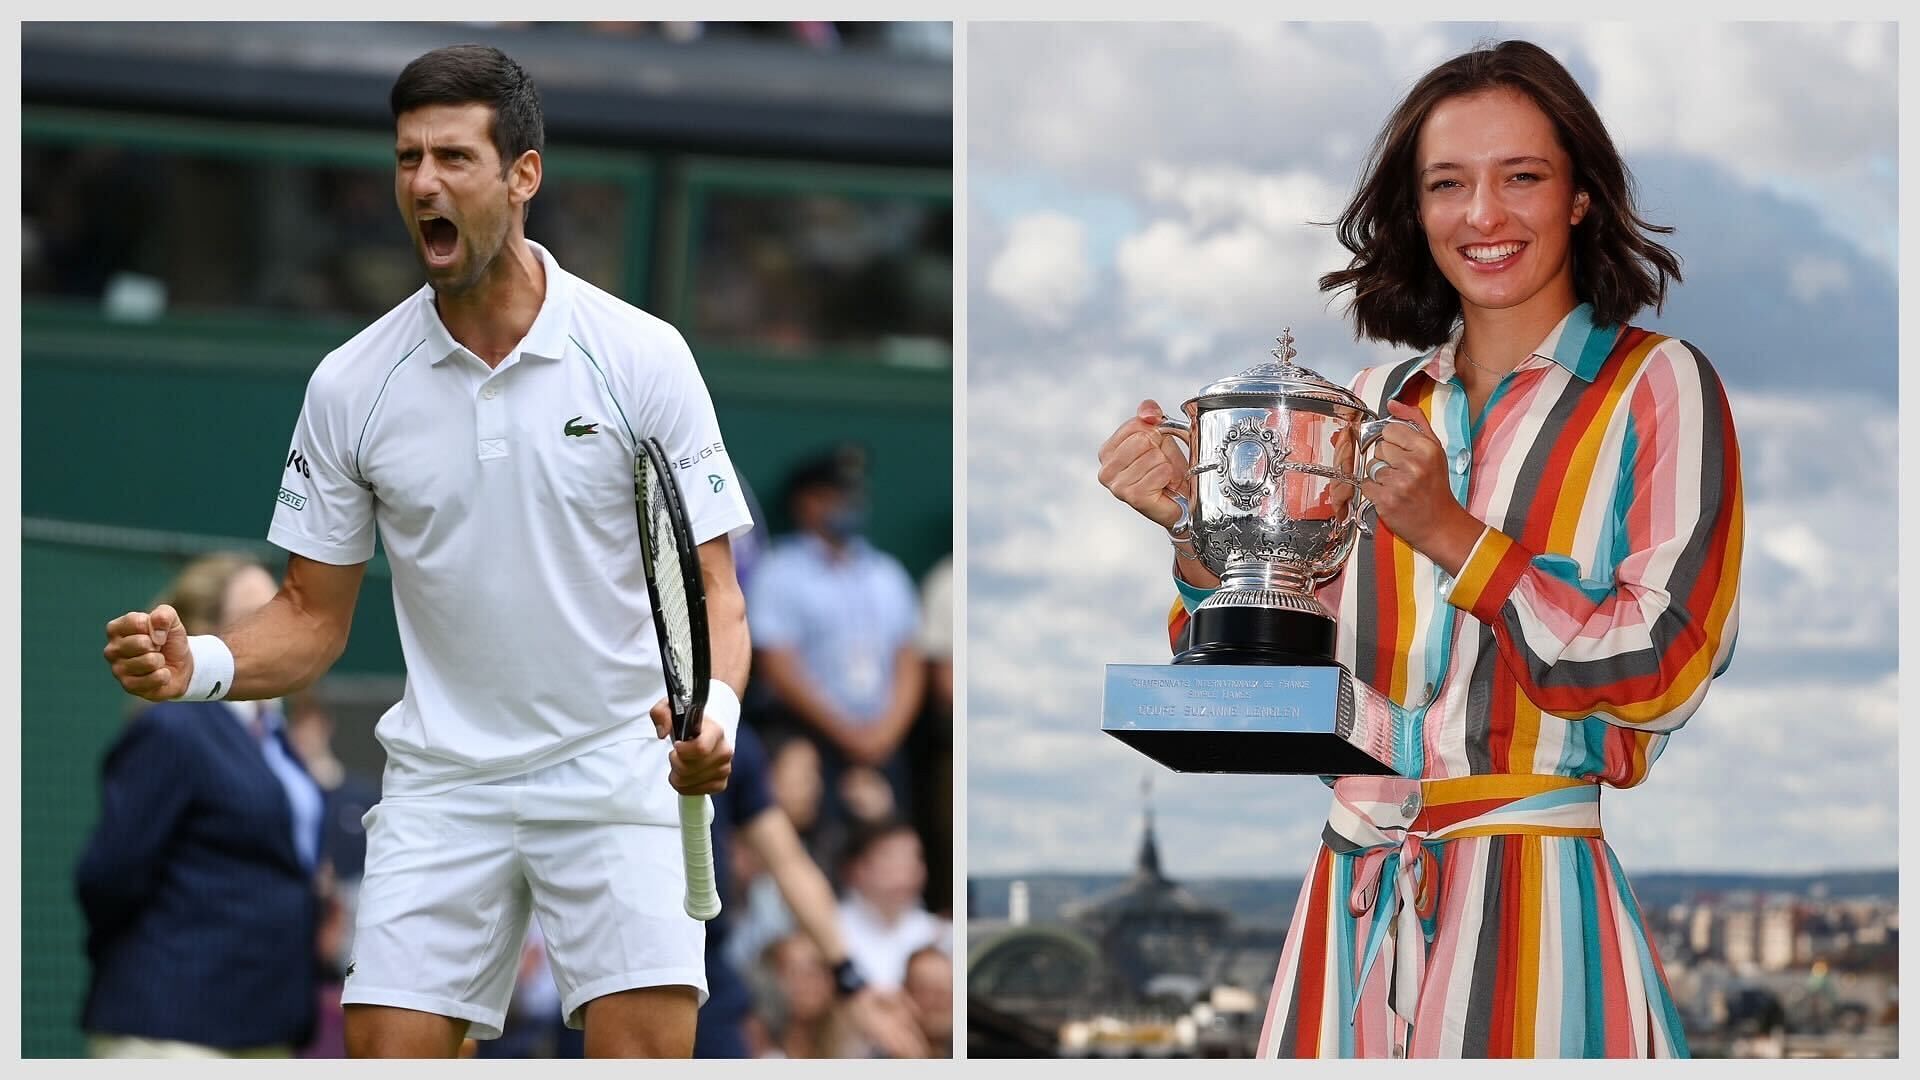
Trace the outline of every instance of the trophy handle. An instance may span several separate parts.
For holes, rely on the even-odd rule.
[[[1175,539],[1192,539],[1197,553],[1202,550],[1199,534],[1193,531],[1190,499],[1184,494],[1169,488],[1167,492],[1177,504],[1181,515],[1168,531]],[[1187,447],[1188,459],[1192,462],[1192,426],[1186,419],[1164,415],[1157,426],[1157,431],[1175,436]],[[1191,468],[1188,475],[1193,475]]]
[[[1418,432],[1418,426],[1401,419],[1389,417],[1365,422],[1359,426],[1359,435],[1357,443],[1357,458],[1364,458],[1369,449],[1382,438],[1390,426],[1403,426]]]
[[[1390,426],[1397,425],[1406,427],[1417,432],[1419,428],[1410,422],[1394,418],[1384,418],[1365,422],[1359,426],[1359,434],[1356,446],[1356,466],[1362,473],[1367,472],[1363,466],[1368,452],[1383,437]],[[1365,495],[1360,493],[1360,478],[1350,478],[1357,501],[1355,511],[1358,528],[1361,535],[1372,536],[1372,529],[1368,519],[1368,511],[1376,511],[1374,505]]]

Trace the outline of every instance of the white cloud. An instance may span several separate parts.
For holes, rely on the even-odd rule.
[[[1741,449],[1745,492],[1747,548],[1742,589],[1741,646],[1784,651],[1873,650],[1889,654],[1897,637],[1897,415],[1891,403],[1859,395],[1788,395],[1735,392],[1731,397]]]
[[[1610,840],[1629,869],[1739,869],[1789,871],[1891,865],[1898,822],[1898,774],[1893,750],[1898,728],[1897,675],[1859,681],[1827,679],[1811,672],[1788,688],[1742,676],[1737,665],[1714,686],[1700,712],[1673,737],[1644,787],[1605,797],[1605,825]]]
[[[1301,23],[981,24],[969,31],[969,156],[978,164],[1054,169],[1085,182],[1110,181],[1151,160],[1314,172],[1343,189],[1352,183],[1366,149],[1389,112],[1423,72],[1489,36],[1533,39],[1573,67],[1628,160],[1658,154],[1710,159],[1744,180],[1805,205],[1863,251],[1892,266],[1896,258],[1889,222],[1897,212],[1895,165],[1897,40],[1892,23],[1661,23],[1419,24]],[[1657,190],[1642,193],[1657,217],[1669,198]]]
[[[1091,292],[1093,272],[1087,255],[1086,230],[1078,220],[1060,213],[1042,212],[1019,217],[1009,225],[1007,242],[988,268],[986,283],[989,292],[1033,324],[1055,329],[1068,325]]]
[[[1830,173],[1835,167],[1860,170],[1889,151],[1897,105],[1892,75],[1897,57],[1893,24],[1683,24],[1595,23],[1574,35],[1600,75],[1590,93],[1623,152],[1656,149],[1710,156],[1750,180],[1763,181],[1771,174]]]
[[[1852,285],[1852,276],[1845,265],[1835,260],[1815,257],[1794,259],[1788,268],[1788,290],[1793,297],[1809,307],[1817,307],[1826,296],[1845,293]]]
[[[1597,23],[1579,29],[1574,36],[1599,75],[1589,92],[1623,154],[1657,152],[1709,158],[1748,182],[1808,204],[1864,252],[1893,264],[1893,230],[1886,225],[1898,215],[1893,146],[1897,127],[1896,38],[1892,24],[1749,23],[1680,25]]]
[[[1385,48],[1381,30],[1357,24],[1293,23],[1254,24],[1170,23],[1049,23],[977,24],[969,30],[969,156],[982,163],[1053,168],[1084,179],[1128,173],[1143,159],[1202,161],[1255,158],[1270,166],[1288,160],[1324,160],[1330,138],[1371,131],[1384,115],[1383,101],[1408,61]]]
[[[1122,240],[1115,255],[1131,329],[1179,355],[1197,354],[1219,338],[1238,337],[1250,346],[1278,333],[1282,325],[1298,325],[1326,313],[1330,299],[1319,292],[1314,268],[1342,265],[1347,258],[1329,229],[1309,222],[1330,220],[1339,213],[1344,194],[1312,173],[1297,171],[1266,175],[1231,166],[1184,167],[1154,161],[1143,169],[1144,194],[1165,214]]]

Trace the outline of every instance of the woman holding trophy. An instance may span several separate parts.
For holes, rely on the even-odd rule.
[[[1425,75],[1398,106],[1375,141],[1366,176],[1336,224],[1352,262],[1319,280],[1323,291],[1349,289],[1357,334],[1421,351],[1406,362],[1362,370],[1348,388],[1380,416],[1392,417],[1357,468],[1358,492],[1375,508],[1377,525],[1315,597],[1335,616],[1335,658],[1392,705],[1395,777],[1339,777],[1323,845],[1303,885],[1260,1036],[1260,1056],[1686,1056],[1685,1036],[1647,927],[1599,824],[1599,788],[1641,784],[1671,733],[1691,716],[1733,651],[1742,538],[1740,465],[1729,405],[1708,360],[1688,343],[1628,325],[1643,308],[1660,305],[1679,264],[1633,207],[1627,170],[1593,106],[1563,66],[1534,44],[1511,41],[1461,54]],[[1185,514],[1196,482],[1186,454],[1160,430],[1160,408],[1149,401],[1100,448],[1101,483],[1144,516],[1175,531],[1175,649],[1181,648],[1190,610],[1221,584],[1194,549]]]

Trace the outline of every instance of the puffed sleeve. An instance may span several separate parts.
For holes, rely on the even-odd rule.
[[[1490,526],[1483,532],[1448,595],[1448,602],[1491,628],[1505,666],[1527,697],[1544,711],[1569,719],[1593,718],[1643,731],[1666,732],[1679,728],[1697,709],[1711,680],[1729,663],[1736,636],[1743,522],[1740,460],[1731,414],[1723,387],[1705,357],[1685,342],[1670,338],[1653,350],[1642,373],[1625,392],[1630,393],[1622,479],[1610,499],[1616,533],[1624,550],[1610,582],[1584,579],[1571,558],[1526,550],[1516,539]]]

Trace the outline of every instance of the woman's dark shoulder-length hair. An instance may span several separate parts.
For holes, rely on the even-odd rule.
[[[1437,105],[1448,98],[1496,88],[1513,89],[1532,99],[1553,122],[1561,145],[1571,158],[1575,191],[1587,191],[1591,205],[1572,235],[1575,296],[1593,305],[1596,323],[1623,326],[1643,307],[1662,305],[1669,280],[1680,281],[1678,256],[1645,234],[1673,232],[1672,226],[1653,225],[1640,217],[1633,204],[1631,175],[1594,107],[1567,70],[1549,52],[1529,42],[1513,40],[1474,49],[1426,73],[1393,112],[1372,146],[1361,185],[1336,222],[1338,240],[1354,255],[1347,268],[1320,277],[1323,292],[1352,287],[1351,313],[1359,336],[1428,350],[1447,340],[1461,312],[1458,294],[1433,262],[1419,217],[1415,150],[1422,125]]]

